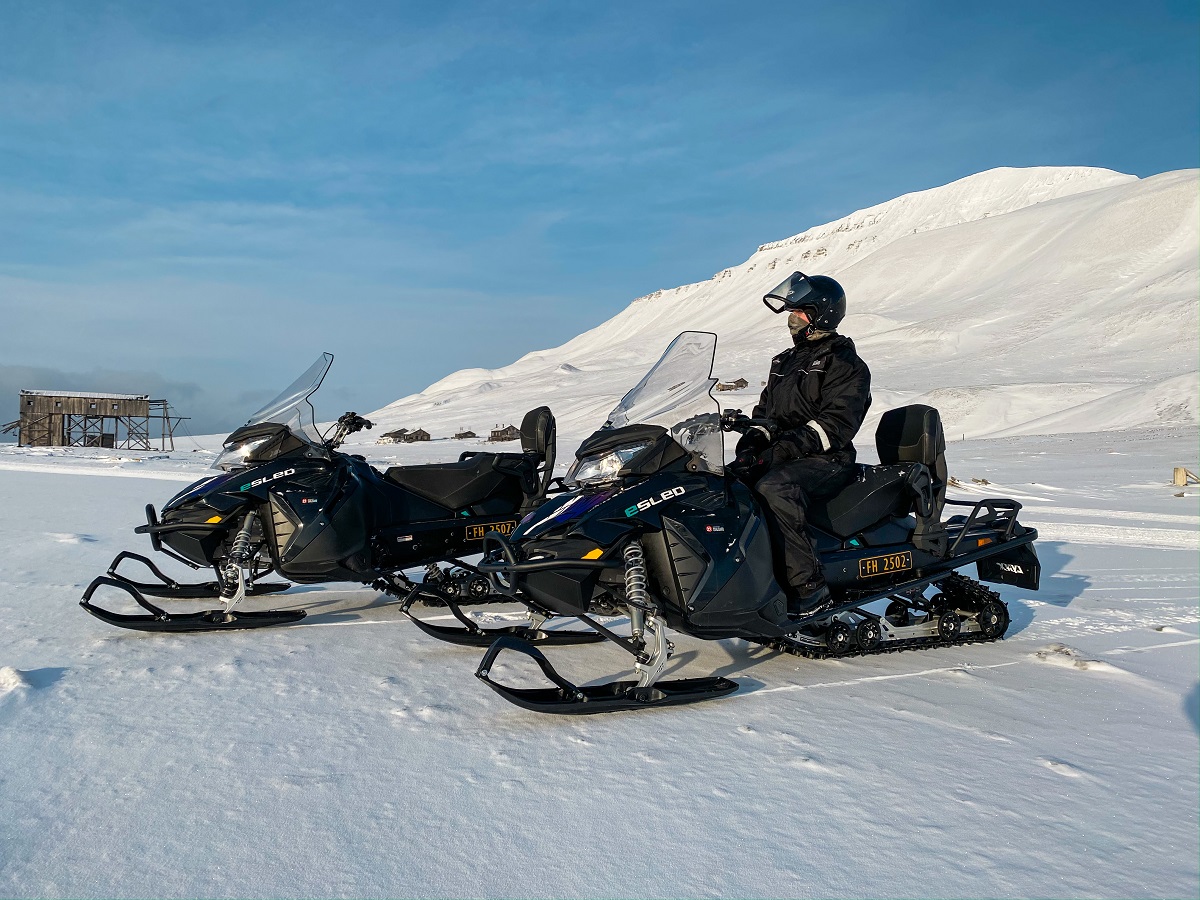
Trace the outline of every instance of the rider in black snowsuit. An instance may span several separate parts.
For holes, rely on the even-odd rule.
[[[852,480],[856,455],[852,442],[871,404],[869,369],[856,353],[852,340],[835,332],[846,312],[845,292],[834,279],[824,276],[805,276],[797,271],[763,300],[775,312],[790,311],[789,326],[795,345],[773,358],[767,383],[752,418],[769,420],[770,425],[748,429],[737,445],[737,457],[729,470],[750,480],[767,510],[777,570],[789,595],[789,613],[810,614],[832,603],[805,526],[808,502],[832,497]],[[776,310],[771,299],[783,304]]]

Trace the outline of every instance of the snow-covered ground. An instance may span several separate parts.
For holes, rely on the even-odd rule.
[[[108,628],[74,605],[83,587],[120,549],[140,545],[129,532],[146,502],[160,502],[200,472],[205,454],[56,454],[7,448],[0,455],[0,567],[0,896],[106,896],[1195,896],[1200,884],[1197,823],[1200,709],[1198,491],[1169,485],[1173,465],[1195,466],[1194,429],[1156,429],[1094,435],[1038,436],[953,442],[948,456],[962,496],[1011,495],[1027,505],[1022,518],[1041,529],[1042,591],[1001,590],[1015,621],[1004,642],[840,661],[807,661],[758,649],[740,640],[702,643],[679,635],[671,675],[723,673],[743,686],[729,699],[691,707],[578,719],[538,716],[507,704],[472,677],[480,653],[427,639],[371,590],[297,588],[270,604],[311,608],[304,625],[271,631],[182,636],[145,635]],[[621,652],[601,646],[549,650],[565,672],[586,680],[610,677],[625,665]],[[379,447],[391,456],[428,447]]]
[[[0,449],[0,896],[479,896],[582,897],[1015,896],[1196,897],[1200,890],[1200,490],[1171,486],[1172,468],[1197,465],[1199,225],[1195,170],[1140,180],[1103,169],[998,169],[900,198],[772,244],[705,283],[656,292],[562,347],[531,353],[504,369],[463,371],[371,415],[380,425],[350,447],[380,466],[455,458],[483,442],[438,440],[416,445],[373,444],[382,429],[423,427],[438,437],[466,428],[482,433],[548,401],[559,418],[561,472],[573,450],[682,328],[718,331],[717,376],[748,379],[750,388],[721,395],[723,406],[752,407],[769,358],[786,342],[786,329],[757,299],[795,268],[838,276],[852,297],[846,326],[873,370],[875,405],[857,443],[869,462],[875,417],[896,404],[928,401],[944,413],[954,497],[1015,497],[1040,533],[1041,592],[1000,588],[1014,621],[1005,641],[836,661],[802,661],[735,640],[706,643],[678,635],[669,677],[720,673],[742,684],[733,697],[696,706],[583,718],[540,716],[509,705],[472,677],[481,653],[425,638],[382,597],[367,588],[303,587],[246,606],[307,607],[302,625],[256,632],[163,637],[109,628],[75,606],[82,589],[121,549],[149,547],[129,532],[149,501],[157,505],[206,472],[219,437],[173,453]],[[548,650],[565,675],[584,682],[627,675],[623,653],[602,645]],[[516,608],[491,607],[478,615],[492,624],[517,618]],[[515,663],[498,677],[514,681],[535,674]]]

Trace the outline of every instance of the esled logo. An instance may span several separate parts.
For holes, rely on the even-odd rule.
[[[625,511],[626,517],[631,517],[639,513],[649,510],[655,506],[668,501],[676,497],[684,495],[688,490],[680,486],[666,490],[657,496],[645,499],[632,506],[628,507]]]

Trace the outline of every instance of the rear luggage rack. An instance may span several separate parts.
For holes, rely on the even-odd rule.
[[[1017,521],[1017,514],[1022,507],[1019,502],[1007,499],[992,498],[973,502],[946,499],[945,504],[972,508],[968,516],[953,516],[944,523],[948,528],[957,527],[961,529],[947,551],[947,555],[952,557],[961,542],[973,528],[987,527],[993,529],[1004,526],[1001,541],[1007,541],[1025,532]],[[1016,531],[1020,526],[1022,531]]]

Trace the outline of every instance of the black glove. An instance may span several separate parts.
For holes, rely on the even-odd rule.
[[[759,451],[753,450],[743,450],[725,467],[726,471],[738,478],[744,478],[750,475],[760,463]]]
[[[739,456],[745,453],[752,453],[756,456],[760,455],[770,444],[770,439],[761,428],[753,428],[743,434],[736,446],[736,452]]]
[[[791,461],[820,453],[822,449],[820,440],[813,429],[806,426],[786,432],[780,436],[763,457],[765,462],[772,467]]]

